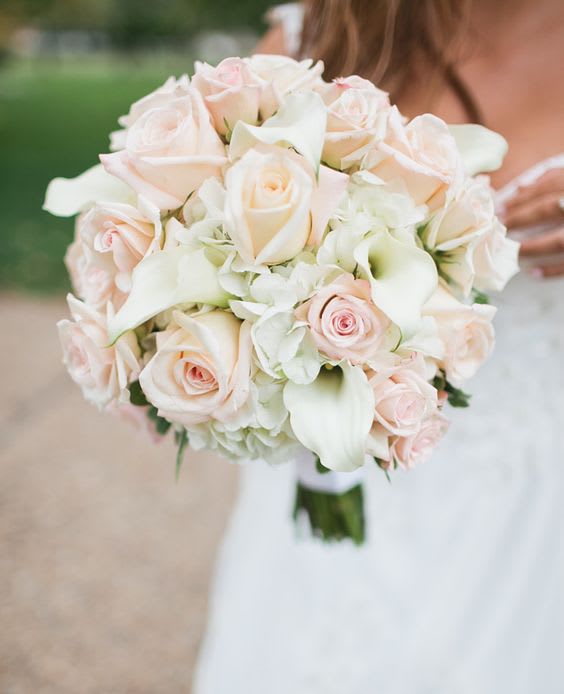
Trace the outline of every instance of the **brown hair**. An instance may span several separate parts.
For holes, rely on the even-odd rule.
[[[427,93],[431,93],[434,87],[446,84],[458,98],[470,119],[475,122],[483,122],[479,109],[467,87],[456,72],[455,66],[460,53],[460,36],[467,23],[470,0],[305,0],[305,17],[302,37],[301,54],[325,61],[325,75],[329,78],[350,74],[358,74],[375,82],[390,92],[393,102],[400,98],[423,64],[425,68],[425,79],[429,76]]]

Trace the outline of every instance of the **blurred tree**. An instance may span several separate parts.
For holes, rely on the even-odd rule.
[[[261,29],[264,12],[274,3],[270,0],[180,0],[0,0],[0,42],[18,25],[27,24],[53,30],[76,29],[104,30],[122,47],[136,47],[150,43],[157,38],[190,36],[202,30],[248,28]]]

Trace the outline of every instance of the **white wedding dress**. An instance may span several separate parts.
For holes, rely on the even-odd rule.
[[[328,545],[297,535],[291,519],[295,479],[293,465],[270,468],[263,464],[249,464],[243,471],[241,490],[219,558],[211,602],[211,615],[195,678],[194,694],[564,694],[564,279],[540,282],[521,273],[497,299],[497,351],[469,386],[474,395],[470,409],[448,411],[454,423],[433,460],[413,471],[394,473],[391,485],[376,466],[369,470],[366,484],[368,524],[366,546]],[[542,162],[518,179],[534,180],[549,168],[564,166],[564,155]],[[501,202],[513,190],[518,180],[499,193]]]

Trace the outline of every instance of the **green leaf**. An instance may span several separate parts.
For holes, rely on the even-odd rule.
[[[148,417],[154,422],[157,433],[164,436],[168,431],[170,429],[171,423],[162,417],[158,416],[158,410],[154,406],[150,406],[148,410]]]
[[[433,379],[433,386],[439,391],[445,391],[447,394],[449,404],[453,407],[457,407],[464,408],[469,406],[470,404],[471,395],[466,393],[450,384],[442,372]]]
[[[176,480],[178,480],[185,453],[185,450],[188,444],[188,434],[185,428],[180,432],[175,432],[175,438],[178,448],[176,459],[175,474]]]
[[[383,471],[388,482],[391,484],[392,481],[389,472],[390,463],[387,461],[382,460],[374,456],[374,460],[378,467]]]
[[[363,489],[361,483],[342,494],[325,493],[311,489],[298,483],[297,485],[293,516],[296,522],[303,514],[307,518],[313,536],[327,542],[338,542],[349,538],[357,545],[363,545],[365,538],[365,521]]]
[[[330,470],[324,466],[322,464],[319,458],[317,457],[316,456],[316,461],[315,463],[317,472],[321,474],[325,474],[330,472]]]
[[[149,405],[144,393],[138,380],[129,385],[130,399],[131,404],[138,406],[145,406]]]
[[[484,305],[490,304],[490,300],[488,295],[474,288],[472,294],[472,299],[474,303],[481,304],[486,304]]]

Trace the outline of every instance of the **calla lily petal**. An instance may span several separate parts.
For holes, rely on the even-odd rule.
[[[110,202],[135,203],[135,194],[129,186],[110,174],[100,164],[92,167],[75,178],[56,178],[51,181],[47,188],[43,209],[51,214],[62,217],[74,216],[96,201]]]
[[[421,309],[433,293],[438,285],[438,273],[433,259],[427,252],[414,245],[396,239],[388,231],[380,231],[361,242],[354,253],[361,275],[370,282],[372,290],[372,298],[376,306],[382,310],[400,329],[404,337],[412,336],[418,329],[421,319]]]
[[[134,270],[132,276],[132,289],[126,301],[117,313],[109,322],[108,331],[111,345],[116,341],[123,332],[135,328],[164,310],[183,303],[204,303],[223,308],[227,307],[230,297],[220,286],[218,280],[218,268],[208,259],[205,249],[193,250],[182,245],[173,249],[157,252],[143,259]]]
[[[508,143],[501,135],[480,125],[474,124],[461,124],[448,126],[450,131],[454,138],[463,161],[466,173],[471,176],[481,173],[494,171],[500,168],[508,149]]]
[[[327,116],[327,109],[320,95],[314,92],[290,94],[277,113],[263,123],[260,127],[247,124],[242,121],[238,121],[233,131],[229,148],[229,156],[232,161],[238,159],[247,151],[258,143],[270,145],[281,145],[292,147],[302,155],[311,165],[317,174],[319,170],[321,154],[324,140]]]
[[[284,388],[284,403],[290,413],[290,420],[295,435],[301,444],[318,455],[322,464],[329,469],[344,472],[354,470],[364,464],[366,442],[373,422],[374,404],[374,397],[366,376],[361,368],[343,363],[330,370],[322,369],[315,381],[307,385],[299,384],[289,381]]]

